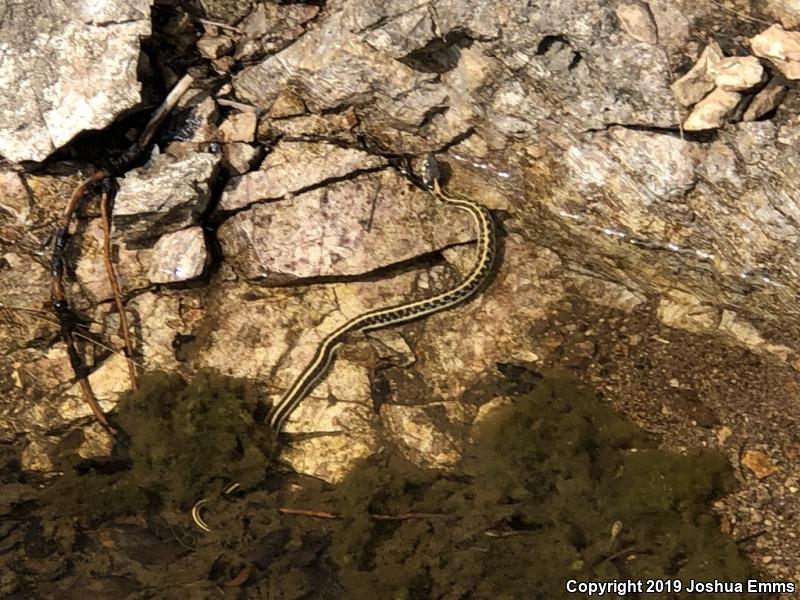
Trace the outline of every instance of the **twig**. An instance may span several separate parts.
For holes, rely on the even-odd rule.
[[[193,78],[187,74],[179,80],[156,111],[144,129],[142,134],[138,142],[138,146],[142,149],[148,145],[157,128],[177,103],[182,95],[186,92],[193,82]]]
[[[226,29],[241,34],[245,33],[242,29],[220,22],[197,17],[194,17],[198,22],[209,25],[218,27],[222,29]]]
[[[420,519],[449,516],[447,514],[437,513],[411,512],[413,513],[402,513],[397,515],[375,514],[369,514],[370,519],[376,521],[400,521],[414,519]],[[341,515],[325,511],[321,511],[289,508],[287,507],[281,507],[277,509],[279,513],[284,514],[298,515],[324,519],[342,519]]]
[[[306,516],[324,519],[340,519],[341,516],[330,512],[296,509],[285,507],[278,507],[278,513],[285,514]]]
[[[754,17],[748,15],[735,10],[725,6],[716,0],[708,0],[713,4],[729,12],[738,16],[743,19],[751,21],[768,25],[773,25],[770,22]]]
[[[111,256],[109,201],[109,192],[105,189],[101,195],[100,203],[102,228],[104,233],[103,246],[104,259],[107,276],[113,292],[115,304],[119,315],[120,323],[120,328],[125,345],[125,351],[132,390],[138,390],[136,367],[135,363],[131,360],[133,356],[133,346],[129,334],[129,326],[126,311],[122,299],[118,280]]]

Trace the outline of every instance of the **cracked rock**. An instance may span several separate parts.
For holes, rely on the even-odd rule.
[[[278,145],[264,160],[259,170],[234,179],[227,187],[222,196],[219,207],[223,210],[236,210],[260,201],[280,198],[289,193],[294,193],[330,179],[340,178],[356,171],[376,168],[385,164],[385,160],[370,155],[360,150],[344,148],[332,144],[297,142],[287,142]]]
[[[247,278],[269,277],[292,278],[351,275],[365,273],[455,244],[471,240],[474,234],[470,216],[437,202],[431,194],[412,187],[394,172],[386,171],[350,179],[299,195],[290,200],[257,205],[230,218],[219,228],[218,236],[227,262],[241,276]]]
[[[194,153],[183,159],[175,159],[167,155],[158,155],[146,166],[128,172],[125,177],[119,180],[119,190],[116,196],[113,212],[113,225],[115,236],[124,240],[131,246],[144,244],[165,234],[175,232],[188,226],[196,224],[199,217],[207,207],[211,193],[209,186],[216,172],[221,157],[208,153]]]
[[[139,104],[141,86],[137,78],[137,65],[140,52],[140,39],[150,34],[150,0],[110,1],[101,3],[72,3],[59,0],[46,2],[38,1],[13,3],[3,9],[3,21],[0,30],[0,154],[11,161],[41,161],[82,131],[90,129],[103,129],[121,114]]]
[[[164,235],[158,240],[153,248],[148,275],[149,280],[153,283],[171,283],[190,280],[200,276],[203,272],[208,258],[202,227],[191,227],[186,229]]]

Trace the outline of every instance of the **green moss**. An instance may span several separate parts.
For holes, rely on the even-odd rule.
[[[116,472],[107,475],[78,457],[74,448],[65,448],[56,461],[63,474],[42,491],[41,499],[52,516],[78,517],[85,522],[97,523],[119,515],[141,512],[164,506],[184,509],[203,497],[217,483],[237,481],[245,485],[257,483],[264,478],[266,468],[276,449],[269,428],[253,419],[258,404],[252,389],[243,383],[204,371],[188,384],[177,375],[155,372],[142,377],[138,391],[129,393],[121,398],[115,419],[122,430],[115,452]],[[119,463],[129,462],[130,468],[120,470]]]
[[[658,450],[654,441],[569,379],[547,376],[533,393],[517,398],[513,405],[499,410],[485,423],[461,464],[460,474],[443,474],[418,468],[388,451],[360,466],[339,487],[298,497],[295,502],[336,511],[345,516],[342,521],[326,523],[333,539],[326,555],[337,566],[339,581],[349,599],[471,598],[568,598],[564,588],[566,579],[595,580],[662,578],[743,580],[754,571],[732,542],[722,535],[708,501],[730,490],[734,480],[725,458],[711,451],[679,455]],[[442,513],[436,517],[384,522],[371,521],[369,514],[400,514],[411,512]]]
[[[117,419],[130,439],[129,455],[133,465],[133,476],[138,484],[159,494],[167,504],[184,508],[190,506],[207,492],[212,482],[237,481],[246,486],[263,480],[267,465],[275,450],[274,441],[269,428],[254,418],[258,404],[251,389],[237,381],[207,372],[201,372],[188,384],[175,374],[153,373],[143,379],[137,392],[127,394],[121,401]]]

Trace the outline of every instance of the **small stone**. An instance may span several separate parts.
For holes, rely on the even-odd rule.
[[[242,175],[250,170],[255,160],[259,155],[259,149],[246,143],[227,143],[222,148],[222,153],[223,163],[232,174],[237,175]]]
[[[162,236],[154,246],[151,266],[148,273],[149,280],[154,283],[170,283],[189,280],[198,277],[202,274],[208,256],[205,244],[203,232],[201,227],[192,227]]]
[[[778,107],[785,96],[787,88],[779,85],[768,85],[754,97],[741,119],[746,122],[757,120]]]
[[[763,76],[764,70],[759,60],[753,56],[733,57],[726,58],[711,66],[709,73],[713,77],[715,85],[719,88],[729,91],[745,91],[758,84]]]
[[[751,47],[755,55],[769,60],[788,78],[793,80],[800,79],[800,32],[784,30],[780,25],[775,24],[751,39]]]
[[[222,36],[202,36],[197,42],[197,47],[202,57],[209,59],[217,59],[231,52],[234,46],[233,42],[230,37]]]
[[[671,88],[676,99],[681,105],[688,107],[697,103],[714,88],[713,80],[709,72],[712,67],[724,58],[721,48],[716,42],[712,42],[703,51],[697,61],[688,72],[673,83]]]
[[[654,44],[658,43],[658,35],[655,21],[649,8],[644,2],[623,2],[616,8],[616,14],[620,21],[622,29],[632,37],[639,41]]]
[[[218,131],[222,142],[244,142],[246,143],[254,141],[257,122],[257,117],[253,111],[244,111],[230,115],[219,127]]]
[[[670,387],[677,388],[681,387],[680,386],[679,380],[676,378],[671,378],[669,381],[669,383]]]
[[[683,124],[683,128],[688,131],[700,131],[719,128],[724,124],[725,117],[733,111],[738,104],[741,98],[740,94],[736,92],[728,91],[718,88],[697,104],[692,112]]]
[[[767,477],[781,470],[781,467],[775,465],[765,453],[757,450],[747,450],[740,463],[760,479]]]
[[[727,426],[723,426],[717,433],[717,441],[720,446],[724,445],[733,433],[731,429]]]

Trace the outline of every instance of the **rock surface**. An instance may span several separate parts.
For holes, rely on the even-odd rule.
[[[211,77],[182,98],[160,155],[122,177],[114,208],[114,249],[139,361],[147,367],[192,372],[208,366],[264,385],[269,401],[279,398],[311,358],[323,337],[364,311],[430,296],[457,284],[472,267],[475,234],[469,218],[440,205],[406,175],[425,153],[434,152],[446,167],[448,192],[475,198],[493,210],[500,227],[500,259],[491,284],[470,302],[410,324],[347,340],[331,369],[286,423],[298,439],[283,457],[298,470],[331,481],[341,480],[355,462],[388,441],[413,461],[444,468],[455,462],[483,409],[474,399],[487,386],[502,403],[507,376],[545,365],[572,369],[600,387],[607,400],[661,435],[672,448],[718,447],[737,463],[742,447],[769,457],[740,471],[745,486],[728,507],[771,515],[769,567],[777,577],[800,577],[800,542],[781,535],[778,516],[800,514],[796,486],[800,379],[800,236],[800,122],[796,90],[786,84],[794,59],[790,34],[747,21],[713,4],[577,1],[559,3],[344,0],[318,5],[205,2],[208,17],[236,28],[206,32],[236,41],[232,52],[205,65]],[[79,178],[72,163],[60,162],[35,171],[3,165],[0,174],[0,316],[15,326],[0,331],[0,437],[28,436],[27,466],[49,469],[50,436],[85,415],[51,310],[48,247],[65,202]],[[97,341],[119,348],[116,314],[102,267],[97,205],[89,201],[81,209],[70,246],[67,293]],[[125,386],[125,364],[88,341],[82,350],[109,408],[113,391]],[[152,286],[200,274],[207,276],[183,286]],[[204,259],[200,226],[212,242]],[[752,534],[740,520],[731,526],[737,534]],[[203,44],[209,56],[217,56],[217,42]],[[771,1],[769,15],[784,10]]]
[[[150,0],[114,1],[97,3],[56,1],[13,2],[2,8],[2,27],[0,31],[0,155],[11,161],[40,161],[67,143],[82,130],[106,128],[118,115],[140,103],[140,86],[137,78],[137,66],[141,39],[150,34]]]

